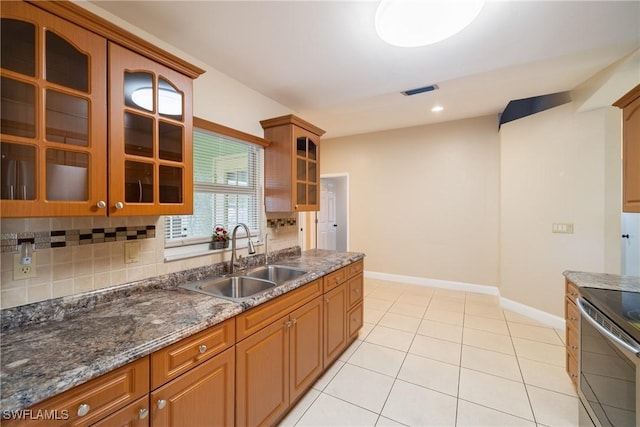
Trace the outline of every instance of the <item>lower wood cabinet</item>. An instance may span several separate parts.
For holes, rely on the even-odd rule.
[[[149,398],[146,394],[144,397],[110,415],[97,423],[92,425],[92,427],[112,427],[116,426],[121,427],[148,427],[150,424]]]
[[[318,296],[310,302],[282,317],[240,342],[236,344],[236,426],[258,426],[274,424],[303,392],[307,390],[323,370],[322,357],[322,297]]]
[[[151,423],[152,427],[176,426],[232,426],[234,422],[234,397],[235,349],[232,347],[204,362],[154,391],[150,394],[151,408]]]
[[[64,420],[3,420],[2,426],[123,426],[137,427],[228,426],[263,426],[276,424],[313,383],[356,337],[363,323],[363,262],[358,261],[227,320],[181,340],[129,364],[35,405],[31,411],[45,410],[68,415]]]
[[[363,324],[363,285],[362,260],[349,266],[345,267],[330,275],[325,276],[325,289],[332,289],[324,294],[325,309],[324,326],[324,366],[328,367],[346,348],[357,336]],[[334,277],[340,277],[342,281],[338,286]]]
[[[570,281],[566,279],[565,296],[565,314],[566,334],[565,338],[566,348],[566,370],[576,389],[579,376],[579,358],[580,354],[579,349],[579,312],[575,302],[578,295],[578,287]]]
[[[325,311],[324,324],[324,366],[327,367],[343,352],[347,345],[347,332],[346,323],[347,301],[347,289],[346,284],[342,284],[328,292],[324,296]]]

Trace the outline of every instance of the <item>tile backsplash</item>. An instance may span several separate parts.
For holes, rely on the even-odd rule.
[[[7,308],[64,296],[71,295],[225,261],[230,257],[226,250],[172,262],[165,261],[164,237],[164,217],[151,217],[121,217],[117,218],[101,217],[14,219],[0,219],[0,241],[2,245],[0,256],[0,308]],[[31,239],[35,240],[35,251],[37,255],[37,277],[13,281],[13,255],[17,252],[19,239]],[[298,245],[298,231],[294,219],[285,220],[285,226],[270,227],[269,251],[276,250]],[[130,264],[125,264],[125,243],[133,239],[139,240],[139,262]]]

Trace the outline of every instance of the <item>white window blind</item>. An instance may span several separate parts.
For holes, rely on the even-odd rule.
[[[194,150],[194,215],[165,216],[165,243],[167,247],[202,243],[210,240],[212,232],[216,225],[222,225],[230,232],[237,223],[244,223],[249,227],[252,236],[260,235],[262,204],[262,161],[263,149],[257,145],[246,143],[236,139],[206,130],[194,128],[193,138]],[[238,236],[244,235],[244,229],[238,229]]]

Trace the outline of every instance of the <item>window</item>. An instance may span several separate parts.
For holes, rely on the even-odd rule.
[[[194,120],[194,124],[202,125],[194,128],[193,136],[194,176],[194,215],[165,216],[165,247],[196,245],[202,245],[202,251],[206,250],[204,245],[210,241],[212,232],[216,225],[222,225],[230,232],[237,223],[245,223],[249,228],[252,236],[260,236],[263,219],[262,175],[263,155],[263,147],[244,140],[258,139],[259,143],[263,141],[259,138],[201,120]],[[244,236],[244,229],[238,229],[238,236]]]

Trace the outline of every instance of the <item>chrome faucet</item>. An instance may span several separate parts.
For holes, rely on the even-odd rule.
[[[238,228],[242,226],[245,230],[248,241],[248,254],[255,254],[256,252],[254,245],[250,237],[250,233],[249,229],[245,223],[239,223],[233,228],[231,240],[232,240],[232,251],[230,265],[230,274],[233,274],[236,266],[240,267],[240,260],[241,256],[236,256],[236,233]]]
[[[271,235],[268,231],[265,235],[264,244],[265,245],[264,250],[265,260],[265,264],[269,264],[269,253],[268,246],[269,238]]]

